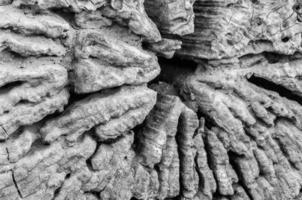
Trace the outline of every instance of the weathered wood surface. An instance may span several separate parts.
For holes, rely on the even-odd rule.
[[[157,200],[175,199],[192,200],[301,200],[302,194],[302,1],[298,0],[47,0],[0,0],[0,200]]]

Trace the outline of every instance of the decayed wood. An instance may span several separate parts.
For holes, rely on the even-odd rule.
[[[174,199],[195,200],[300,200],[302,185],[302,72],[301,39],[302,2],[298,0],[224,0],[210,1],[204,0],[0,0],[0,200],[118,200],[149,199],[170,200]]]

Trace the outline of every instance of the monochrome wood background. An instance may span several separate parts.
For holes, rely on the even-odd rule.
[[[302,200],[302,4],[300,0],[49,0],[0,0],[0,200],[228,200]]]

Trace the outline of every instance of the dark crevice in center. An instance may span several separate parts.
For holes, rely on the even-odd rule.
[[[158,61],[161,68],[161,72],[159,76],[154,80],[150,83],[155,83],[159,81],[161,81],[169,83],[173,83],[177,77],[184,76],[188,74],[194,73],[198,65],[198,64],[193,61],[183,59],[176,57],[175,57],[171,59],[159,58]]]

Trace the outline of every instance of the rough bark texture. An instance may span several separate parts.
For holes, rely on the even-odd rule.
[[[0,0],[0,200],[165,200],[302,200],[302,4],[299,0]]]

